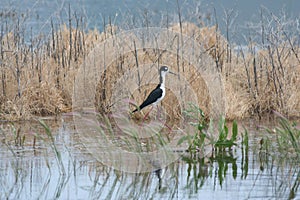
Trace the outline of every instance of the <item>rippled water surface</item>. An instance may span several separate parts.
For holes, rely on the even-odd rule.
[[[261,149],[260,143],[264,133],[257,129],[257,125],[266,123],[260,123],[251,121],[241,122],[249,130],[249,147],[240,144],[232,150],[213,154],[211,152],[192,154],[182,151],[178,160],[160,170],[144,173],[128,173],[116,170],[104,165],[87,152],[88,146],[80,138],[70,117],[65,117],[62,123],[61,118],[54,120],[45,120],[50,126],[53,134],[53,138],[46,134],[45,129],[38,123],[29,122],[12,124],[3,123],[1,127],[0,164],[0,199],[188,199],[287,199],[300,198],[299,185],[299,163],[267,151],[267,149]]]

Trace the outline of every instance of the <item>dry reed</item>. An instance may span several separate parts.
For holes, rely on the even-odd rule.
[[[70,111],[72,107],[72,98],[74,82],[77,70],[97,44],[114,35],[119,31],[117,27],[109,26],[101,33],[96,30],[84,31],[81,19],[77,17],[72,27],[62,26],[57,28],[52,25],[51,37],[39,36],[31,39],[29,44],[24,42],[27,36],[23,35],[19,24],[12,30],[6,30],[2,24],[0,49],[1,53],[0,70],[1,77],[0,86],[1,91],[0,98],[0,119],[7,120],[29,119],[36,115],[52,115]],[[226,117],[230,119],[242,118],[256,114],[261,115],[276,110],[290,116],[300,117],[300,72],[299,45],[297,41],[296,34],[291,36],[286,33],[279,22],[275,26],[277,32],[264,33],[262,37],[266,42],[257,49],[258,44],[249,41],[247,52],[243,50],[233,51],[234,45],[229,43],[219,32],[217,26],[199,28],[195,24],[184,22],[169,27],[169,29],[192,38],[200,44],[206,50],[207,54],[214,62],[210,67],[215,68],[221,73],[225,89],[224,94],[226,101]],[[134,69],[138,78],[140,88],[131,94],[127,93],[128,97],[140,103],[154,85],[144,85],[150,78],[156,82],[156,70],[151,76],[144,78],[149,71],[140,72],[136,67],[143,65],[156,64],[168,62],[175,70],[178,65],[178,56],[160,51],[135,49],[135,51],[123,54],[112,63],[106,66],[107,69],[97,85],[95,104],[100,112],[110,112],[110,108],[113,104],[111,89],[121,76],[129,69]],[[199,105],[206,113],[210,114],[211,110],[210,98],[205,81],[187,62],[182,61],[181,68],[177,68],[177,72],[187,78],[188,83],[193,89],[199,101]],[[175,94],[167,95],[164,105],[178,104]],[[171,118],[177,119],[181,117],[180,107],[176,107],[168,113]],[[141,94],[143,90],[147,92]]]

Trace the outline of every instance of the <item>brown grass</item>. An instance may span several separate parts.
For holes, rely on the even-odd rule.
[[[1,95],[0,99],[1,103],[1,109],[0,113],[1,119],[14,120],[25,119],[29,119],[36,115],[51,115],[63,112],[70,111],[72,106],[72,96],[74,79],[77,70],[84,58],[94,46],[105,37],[103,33],[101,34],[97,31],[89,31],[87,34],[80,30],[74,29],[70,32],[66,26],[62,26],[60,29],[53,33],[52,37],[44,43],[44,38],[37,38],[29,45],[25,44],[23,38],[17,37],[17,33],[10,32],[2,38],[1,43],[2,54],[1,71]],[[70,34],[73,36],[72,45],[70,45]]]
[[[249,53],[241,56],[234,55],[235,63],[226,63],[223,73],[226,77],[226,84],[232,88],[225,91],[229,91],[228,99],[231,103],[227,108],[233,110],[226,113],[233,116],[229,118],[238,118],[251,115],[256,113],[260,115],[271,112],[273,110],[283,113],[288,116],[293,117],[299,117],[300,113],[299,97],[300,91],[299,83],[300,81],[300,64],[292,53],[290,48],[275,47],[280,50],[280,55],[274,50],[267,50],[263,49],[254,54]],[[236,116],[234,110],[244,111],[241,114]],[[297,47],[297,51],[299,51],[299,47]],[[232,104],[232,101],[237,102]]]
[[[11,32],[1,37],[0,88],[0,118],[8,120],[29,119],[36,115],[54,115],[63,112],[71,111],[74,80],[77,74],[77,70],[92,50],[101,42],[118,32],[118,27],[109,26],[102,34],[95,30],[87,32],[82,31],[79,26],[70,30],[67,26],[63,26],[56,30],[53,28],[51,38],[37,37],[29,45],[24,43],[24,36],[16,32]],[[247,117],[256,114],[260,115],[275,110],[290,116],[300,117],[300,64],[298,56],[299,46],[291,44],[288,39],[282,40],[280,44],[272,44],[255,52],[250,50],[255,44],[249,43],[249,51],[244,51],[227,53],[228,42],[221,35],[214,26],[200,28],[190,23],[183,23],[181,27],[177,23],[169,29],[192,38],[205,48],[207,59],[214,60],[207,67],[216,68],[222,75],[225,89],[224,94],[226,101],[226,117],[230,119]],[[138,73],[141,77],[141,81],[133,93],[123,92],[125,96],[134,100],[138,105],[155,85],[148,82],[154,83],[158,81],[157,76],[158,65],[166,63],[177,73],[187,80],[187,85],[191,86],[199,101],[199,105],[209,116],[212,112],[211,101],[205,81],[191,64],[183,60],[178,65],[178,56],[167,52],[161,52],[153,50],[137,49],[137,51],[122,53],[114,61],[106,66],[106,70],[99,79],[96,90],[95,104],[99,111],[107,113],[111,111],[114,97],[112,92],[118,81],[130,69],[134,75],[125,77],[137,79]],[[162,105],[167,108],[169,117],[173,119],[181,118],[180,106],[175,106],[172,110],[170,105],[179,105],[179,101],[174,91],[175,87],[172,87]],[[137,61],[140,66],[150,66],[142,71],[137,71]],[[183,91],[182,97],[191,95],[183,88],[176,88]],[[167,86],[173,84],[168,80]]]

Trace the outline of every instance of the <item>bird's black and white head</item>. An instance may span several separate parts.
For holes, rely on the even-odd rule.
[[[168,72],[174,74],[173,72],[170,72],[168,67],[166,66],[162,66],[160,69],[159,74],[160,72],[160,84],[163,84],[164,85],[165,80],[165,76]]]
[[[169,68],[166,66],[162,66],[160,69],[160,75],[164,75],[169,72]]]

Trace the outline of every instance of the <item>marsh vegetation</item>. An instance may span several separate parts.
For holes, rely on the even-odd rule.
[[[0,15],[0,118],[1,122],[0,133],[0,199],[66,198],[114,199],[187,198],[244,198],[281,198],[294,199],[299,197],[300,130],[298,120],[300,116],[300,58],[299,27],[297,20],[289,19],[283,14],[276,16],[263,7],[260,11],[260,21],[248,23],[244,45],[235,43],[231,38],[231,28],[237,13],[226,9],[224,17],[227,32],[221,33],[216,15],[205,15],[196,9],[189,17],[184,15],[177,0],[178,10],[175,16],[163,15],[158,29],[153,28],[154,20],[149,12],[142,12],[138,20],[131,16],[124,16],[124,21],[115,25],[110,18],[103,19],[103,30],[87,29],[85,18],[68,7],[66,16],[57,24],[55,19],[50,19],[49,33],[34,35],[32,29],[26,26],[26,15],[16,12]],[[162,104],[162,118],[155,110],[146,121],[142,112],[132,115],[130,111],[147,96],[157,81],[156,67],[166,62],[178,75],[167,81],[167,95]],[[116,148],[134,154],[148,162],[149,170],[133,174],[124,172],[115,166],[124,165],[114,154]],[[165,167],[152,158],[144,157],[144,153],[167,147],[171,140],[177,141],[172,148],[166,148],[166,156],[175,155],[176,160]],[[103,162],[101,155],[106,154],[110,156],[108,162]],[[138,162],[128,162],[138,170],[141,166]],[[172,52],[159,48],[166,45]],[[149,42],[157,48],[146,48]],[[108,145],[109,141],[114,145],[112,150]],[[212,80],[207,74],[214,74]],[[153,37],[146,34],[164,37]]]
[[[221,74],[224,85],[224,97],[226,101],[226,119],[236,119],[268,113],[274,110],[290,117],[300,117],[300,96],[299,81],[300,73],[299,44],[297,20],[289,19],[284,15],[277,16],[262,7],[260,21],[249,25],[249,32],[243,45],[235,43],[229,39],[231,34],[229,26],[235,15],[234,10],[226,15],[228,30],[225,35],[221,34],[216,20],[201,17],[201,21],[188,22],[183,20],[179,9],[180,23],[175,23],[170,19],[161,24],[162,28],[166,28],[192,39],[194,43],[204,48],[207,59],[211,59],[213,63],[197,63],[207,65]],[[108,20],[104,21],[102,32],[95,30],[86,30],[84,18],[72,12],[69,6],[68,20],[57,25],[51,21],[50,33],[42,35],[33,35],[30,27],[26,27],[26,18],[21,14],[17,13],[11,16],[2,16],[0,31],[1,72],[0,93],[1,106],[0,111],[2,119],[12,120],[29,119],[37,115],[52,115],[72,111],[72,99],[74,83],[78,68],[82,65],[89,54],[98,44],[115,35],[125,30],[129,30],[140,25],[146,28],[151,25],[151,15],[142,15],[142,22],[137,21],[135,26],[130,20],[117,25]],[[192,86],[196,93],[203,93],[198,96],[199,102],[199,107],[209,115],[210,101],[206,85],[201,78],[201,74],[195,77],[191,75],[195,70],[185,71],[192,68],[189,63],[182,60],[169,52],[164,52],[133,48],[131,52],[122,52],[122,47],[113,63],[105,63],[106,73],[98,80],[106,80],[98,83],[96,101],[101,112],[109,112],[109,106],[115,103],[110,92],[118,78],[127,70],[135,66],[151,62],[162,63],[167,60],[178,73],[187,79],[187,84]],[[134,75],[140,77],[139,85],[143,87],[147,71],[133,71]],[[105,50],[109,56],[110,51],[115,51],[114,47],[107,46]],[[176,103],[176,99],[165,100],[168,105]],[[139,102],[138,96],[145,97],[137,93],[132,94],[135,100]],[[194,19],[202,13],[195,13]],[[177,115],[181,115],[178,110],[174,110]],[[183,44],[177,43],[178,48]]]

